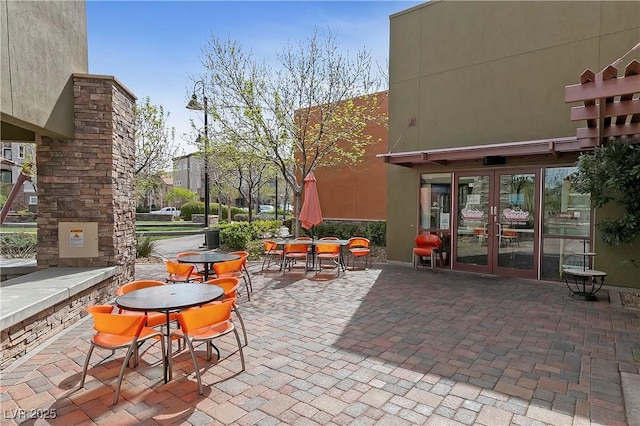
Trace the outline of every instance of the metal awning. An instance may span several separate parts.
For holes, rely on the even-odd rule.
[[[490,157],[507,157],[543,155],[550,155],[554,157],[560,157],[561,153],[578,152],[591,148],[582,145],[576,137],[559,138],[481,145],[449,148],[414,151],[394,153],[378,154],[377,158],[383,158],[386,163],[411,167],[415,165],[430,163],[445,165],[455,162],[470,160],[478,160]]]

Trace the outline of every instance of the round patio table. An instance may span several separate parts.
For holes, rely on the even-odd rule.
[[[204,281],[208,280],[210,270],[212,265],[216,263],[240,259],[240,256],[232,254],[211,252],[203,252],[200,254],[196,254],[192,255],[182,256],[177,260],[182,263],[204,264]]]
[[[209,284],[190,283],[188,284],[170,284],[139,289],[120,296],[116,298],[116,305],[123,309],[134,311],[153,311],[164,312],[166,316],[166,323],[167,331],[166,335],[167,343],[167,349],[164,375],[165,383],[172,378],[172,373],[170,367],[171,340],[170,333],[170,313],[205,304],[224,297],[224,291],[221,287]]]

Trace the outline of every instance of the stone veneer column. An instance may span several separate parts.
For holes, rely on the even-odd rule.
[[[38,202],[38,232],[37,261],[38,269],[57,267],[94,267],[119,266],[117,282],[133,280],[136,251],[135,228],[135,190],[134,181],[135,153],[134,132],[135,96],[111,76],[73,74],[75,135],[74,140],[58,139],[43,136],[37,148]],[[58,222],[98,222],[98,258],[60,258],[58,240]]]

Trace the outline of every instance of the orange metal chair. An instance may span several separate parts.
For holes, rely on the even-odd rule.
[[[437,260],[439,257],[442,265],[444,264],[441,251],[442,241],[437,235],[431,234],[420,234],[415,239],[416,246],[413,250],[413,264],[415,269],[424,257],[430,259],[431,268],[435,271]]]
[[[478,244],[481,245],[487,241],[487,235],[484,228],[474,228],[474,234],[478,239]]]
[[[297,260],[305,259],[305,274],[308,266],[308,259],[310,254],[308,245],[304,244],[285,244],[284,248],[283,263],[283,274],[286,273],[287,265],[290,271],[293,263]]]
[[[97,332],[92,338],[90,347],[84,365],[79,387],[83,389],[90,359],[94,348],[97,347],[114,351],[115,349],[128,348],[121,367],[116,386],[113,405],[117,404],[119,397],[120,389],[125,369],[132,355],[136,354],[134,360],[137,360],[137,352],[138,344],[147,340],[158,337],[152,341],[161,341],[163,365],[165,367],[165,347],[163,334],[159,331],[144,326],[148,318],[144,315],[123,315],[110,313],[114,306],[102,305],[97,305],[86,309],[93,316],[94,328]]]
[[[174,262],[166,259],[165,263],[168,276],[167,275],[166,282],[174,282],[172,283],[182,282],[186,283],[199,280],[194,277],[193,273],[195,266],[189,264]]]
[[[120,285],[116,290],[116,296],[120,296],[128,293],[132,291],[144,288],[165,285],[164,282],[152,280],[139,280]],[[166,314],[159,312],[127,311],[119,308],[119,314],[138,315],[147,315],[146,327],[154,327],[161,326],[166,324]],[[169,317],[170,321],[175,319],[175,314],[171,313]]]
[[[245,285],[247,293],[248,300],[250,301],[249,283],[243,270],[243,265],[244,261],[242,257],[240,259],[216,263],[213,266],[217,278],[230,277],[243,278]]]
[[[282,267],[282,263],[284,251],[277,248],[277,243],[272,240],[264,240],[264,256],[261,270],[265,270],[265,261],[266,263],[266,269],[268,270],[272,259],[275,258],[277,259],[281,269]]]
[[[209,284],[216,285],[222,288],[224,291],[225,298],[222,302],[230,302],[232,305],[232,309],[238,318],[243,332],[244,341],[246,347],[248,344],[248,339],[244,323],[237,306],[237,289],[240,284],[238,279],[234,277],[224,277],[222,278],[217,278],[206,281],[205,284]]]
[[[510,229],[503,229],[499,239],[500,247],[504,241],[505,246],[513,246],[511,245],[516,244],[519,246],[518,236],[517,231]]]
[[[355,262],[356,258],[365,257],[365,270],[368,265],[370,257],[370,242],[367,238],[361,237],[353,237],[348,240],[347,249],[351,255],[353,263],[353,267],[355,268]]]
[[[204,278],[204,272],[205,264],[194,264],[194,269],[191,274],[194,281],[202,281]],[[193,255],[199,255],[202,253],[198,251],[188,251],[184,252],[176,254],[176,259],[178,260],[183,257]]]
[[[240,256],[243,262],[242,263],[242,270],[247,281],[249,286],[249,291],[252,292],[252,284],[251,277],[248,271],[247,266],[247,261],[249,256],[249,252],[247,251],[236,251],[228,253],[231,254]]]
[[[184,311],[177,314],[177,318],[180,328],[172,332],[172,336],[184,338],[187,343],[193,361],[198,384],[199,394],[203,395],[203,387],[199,368],[193,344],[195,342],[206,342],[207,357],[207,361],[211,361],[211,354],[212,340],[225,335],[233,331],[235,335],[241,359],[242,371],[245,371],[245,362],[240,338],[234,325],[230,319],[232,304],[228,303],[218,302],[201,307]],[[169,354],[169,362],[171,365],[172,360],[171,351]],[[220,356],[218,352],[218,360],[220,360]]]
[[[316,267],[316,276],[322,269],[323,261],[331,261],[334,266],[332,267],[336,268],[338,276],[340,274],[340,270],[342,267],[340,259],[341,250],[339,244],[320,244],[322,243],[316,245],[315,249]]]

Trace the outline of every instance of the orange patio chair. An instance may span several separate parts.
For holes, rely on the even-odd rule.
[[[502,247],[503,241],[505,246],[511,246],[515,244],[519,245],[518,236],[517,231],[516,231],[512,229],[503,229],[499,239],[500,247],[501,245]]]
[[[424,259],[429,259],[431,268],[435,271],[436,267],[437,259],[439,257],[442,265],[444,264],[441,251],[442,241],[437,235],[431,234],[420,234],[415,239],[416,246],[413,250],[413,264],[415,269]]]
[[[272,240],[264,240],[264,256],[261,270],[265,270],[265,261],[266,263],[266,269],[268,270],[272,259],[277,259],[281,269],[282,267],[282,263],[284,251],[277,248],[278,246],[276,242]]]
[[[194,264],[194,269],[192,275],[194,281],[202,281],[204,277],[204,272],[205,264]],[[193,255],[199,255],[202,253],[198,251],[184,251],[186,252],[181,252],[176,255],[176,259],[179,261],[182,257]]]
[[[248,344],[248,340],[246,330],[244,323],[237,306],[237,289],[240,284],[238,279],[234,277],[224,277],[222,278],[217,278],[206,281],[205,283],[219,286],[219,287],[223,288],[225,297],[224,302],[230,302],[232,305],[232,310],[236,315],[239,319],[241,328],[242,328],[245,345],[246,347]]]
[[[481,245],[487,241],[487,235],[484,228],[474,228],[474,234],[478,239],[478,244]]]
[[[305,274],[308,267],[308,262],[310,254],[308,245],[304,244],[285,244],[284,248],[283,263],[283,274],[286,273],[287,265],[291,271],[292,266],[295,261],[305,259]]]
[[[370,242],[367,238],[361,237],[353,237],[348,240],[347,249],[351,256],[354,269],[355,265],[356,258],[365,257],[365,270],[368,265],[370,257]]]
[[[230,277],[243,278],[245,285],[247,293],[248,300],[250,301],[249,283],[243,270],[243,258],[222,262],[215,263],[213,267],[217,278]]]
[[[90,359],[94,348],[96,347],[113,351],[117,349],[126,348],[127,352],[121,367],[116,386],[113,405],[117,404],[124,372],[129,360],[133,354],[137,355],[138,344],[149,339],[153,342],[160,341],[162,348],[161,356],[163,361],[163,368],[165,364],[165,344],[162,332],[144,326],[147,319],[145,315],[122,315],[109,312],[114,306],[100,305],[88,307],[87,311],[93,316],[94,328],[97,332],[92,338],[83,369],[79,387],[83,389]]]
[[[247,281],[249,286],[249,291],[252,292],[252,284],[251,277],[248,271],[247,266],[247,261],[249,256],[249,252],[247,251],[236,251],[228,253],[231,254],[240,256],[243,262],[242,263],[242,270]]]
[[[120,296],[128,293],[132,291],[144,288],[165,285],[164,282],[152,280],[139,280],[120,285],[116,290],[116,296]],[[147,321],[145,325],[148,327],[154,327],[161,326],[166,324],[166,314],[158,312],[127,311],[119,308],[119,313],[131,315],[147,315]],[[171,313],[169,317],[170,321],[175,319],[175,314]]]
[[[172,336],[184,338],[190,351],[197,379],[199,394],[203,395],[203,387],[199,368],[193,342],[206,342],[207,361],[211,361],[211,354],[212,340],[233,332],[235,335],[240,355],[243,372],[245,369],[245,362],[241,342],[236,328],[230,319],[232,304],[228,303],[217,302],[205,306],[184,311],[177,314],[177,318],[180,328],[172,332]],[[169,359],[170,366],[172,361],[171,350],[170,348]],[[220,356],[218,352],[218,361],[220,360]]]
[[[333,266],[336,270],[338,275],[340,274],[340,270],[342,267],[340,259],[341,250],[339,244],[326,244],[318,243],[315,248],[316,270],[316,276],[322,269],[323,261],[331,261]]]
[[[167,274],[166,282],[170,282],[174,283],[181,282],[186,283],[194,281],[198,281],[198,279],[194,277],[193,273],[195,266],[191,264],[181,263],[166,260],[165,262]]]

